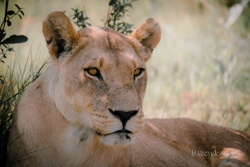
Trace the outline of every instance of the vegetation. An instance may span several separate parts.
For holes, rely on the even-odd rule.
[[[11,69],[10,73],[8,76],[0,75],[0,82],[1,80],[0,87],[1,85],[0,92],[0,130],[1,134],[0,141],[0,164],[5,164],[7,159],[6,155],[7,151],[7,146],[10,124],[11,126],[12,112],[20,94],[22,93],[28,84],[34,80],[35,79],[31,80],[30,77],[34,78],[38,75],[34,75],[30,74],[29,78],[25,78],[22,84],[14,82],[13,75],[14,69]],[[9,36],[11,37],[5,38],[6,34],[5,25],[7,24],[8,28],[12,25],[11,21],[13,17],[18,16],[19,16],[21,20],[23,15],[24,17],[24,14],[21,8],[16,4],[14,5],[17,9],[17,11],[16,12],[12,10],[8,10],[9,2],[9,0],[6,0],[5,7],[5,11],[4,18],[1,24],[0,29],[0,46],[1,50],[0,55],[0,64],[5,64],[4,59],[8,58],[6,56],[8,52],[14,51],[13,47],[10,47],[9,44],[13,44],[25,42],[29,39],[25,36],[21,35],[20,36],[14,35]],[[19,81],[22,81],[22,80],[19,79]],[[19,75],[22,76],[24,75]]]
[[[128,0],[123,0],[122,2],[119,0],[111,0],[109,3],[109,8],[107,17],[106,21],[104,25],[105,27],[107,26],[113,29],[126,35],[132,33],[131,26],[132,28],[133,24],[128,23],[123,20],[123,19],[128,11],[127,7],[133,8],[132,3],[137,0],[132,0],[128,2]]]
[[[245,7],[242,13],[236,21],[228,28],[224,27],[228,17],[228,8],[222,6],[215,1],[206,3],[206,6],[201,3],[183,3],[181,4],[176,1],[169,1],[167,6],[160,3],[154,4],[152,8],[160,11],[162,5],[167,13],[165,16],[167,21],[163,27],[161,43],[159,47],[157,47],[152,58],[148,63],[149,78],[144,103],[144,110],[147,117],[169,118],[170,117],[187,117],[215,124],[229,127],[249,133],[250,129],[250,88],[249,84],[250,78],[250,61],[249,57],[250,49],[249,45],[250,41],[249,35],[250,29],[244,26],[246,21],[249,23],[250,3]],[[177,17],[181,12],[181,16]]]
[[[20,7],[16,4],[15,5],[17,9],[17,11],[16,12],[12,10],[8,10],[9,2],[9,0],[6,0],[5,7],[5,11],[4,18],[1,24],[0,29],[0,46],[1,50],[0,55],[0,63],[5,63],[3,59],[7,58],[6,56],[7,52],[15,51],[13,49],[13,47],[10,47],[9,44],[15,44],[25,42],[29,39],[25,36],[21,35],[20,36],[14,35],[9,36],[11,37],[5,38],[6,34],[5,28],[6,24],[10,27],[12,24],[11,20],[12,20],[13,17],[18,16],[21,20],[23,15],[24,17],[24,13]],[[3,80],[0,81],[3,82]],[[0,77],[2,77],[1,75]]]
[[[85,18],[84,15],[85,12],[84,11],[79,9],[79,8],[74,9],[74,8],[71,9],[74,11],[74,15],[73,16],[69,16],[73,19],[73,22],[80,28],[84,28],[88,26],[91,26],[91,24],[86,21],[90,18],[86,16]],[[65,11],[64,12],[65,14]]]
[[[0,100],[0,129],[1,133],[0,144],[0,163],[1,165],[6,163],[7,157],[7,152],[8,140],[9,132],[12,121],[12,112],[13,112],[16,105],[19,100],[21,95],[27,87],[27,86],[38,78],[42,73],[50,61],[49,59],[44,60],[42,64],[38,67],[37,67],[33,64],[36,64],[35,60],[32,60],[32,55],[30,55],[27,59],[25,67],[27,68],[23,69],[20,69],[20,59],[18,59],[10,65],[3,78],[4,84],[1,85],[0,92],[1,95]],[[31,61],[31,65],[29,67],[28,65],[28,61]],[[19,54],[15,56],[19,57]],[[14,163],[15,159],[12,160]],[[17,159],[18,157],[15,158]]]
[[[128,12],[128,7],[133,8],[133,7],[132,3],[138,0],[129,0],[131,1],[125,0],[110,0],[109,5],[109,7],[107,17],[105,22],[104,27],[109,27],[123,34],[127,35],[131,33],[132,33],[131,27],[134,25],[124,21],[124,18]],[[75,8],[71,8],[74,12],[74,14],[69,18],[72,18],[73,22],[80,28],[84,28],[91,25],[92,24],[86,21],[89,20],[89,17],[83,15],[87,15],[85,11],[78,8],[74,9]],[[66,13],[66,11],[63,11],[63,13]]]

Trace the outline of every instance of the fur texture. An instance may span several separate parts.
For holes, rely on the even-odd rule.
[[[160,119],[144,120],[142,105],[147,79],[145,62],[150,58],[153,50],[160,41],[161,31],[159,24],[153,19],[148,19],[129,36],[122,35],[108,28],[92,27],[85,28],[76,32],[67,17],[60,12],[52,12],[43,23],[43,31],[49,52],[53,60],[42,76],[29,86],[22,96],[13,114],[13,123],[10,135],[8,156],[10,161],[14,160],[13,166],[127,166],[238,166],[250,166],[250,137],[242,133],[230,129],[188,119]],[[202,155],[201,151],[206,152],[218,152],[220,156]]]

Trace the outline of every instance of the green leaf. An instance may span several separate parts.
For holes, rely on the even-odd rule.
[[[117,0],[112,0],[109,2],[109,6],[112,6],[116,4]]]
[[[19,11],[20,9],[20,8],[16,3],[15,5],[18,9]]]
[[[12,15],[16,13],[12,10],[8,10],[10,11],[7,11],[7,15]]]
[[[2,44],[13,44],[26,42],[28,39],[26,36],[20,35],[21,36],[15,35],[13,35],[3,41]]]
[[[7,25],[10,26],[11,26],[11,23],[8,19],[7,21]]]
[[[14,53],[14,49],[13,48],[9,48],[8,50],[9,52],[13,51]]]
[[[24,17],[24,12],[22,11],[20,11],[22,14]],[[64,12],[65,14],[65,11]]]
[[[20,18],[21,19],[22,19],[21,15],[18,14],[18,15]]]

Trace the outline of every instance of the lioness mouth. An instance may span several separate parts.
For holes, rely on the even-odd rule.
[[[128,130],[124,129],[121,130],[119,130],[112,133],[131,133],[132,135],[132,132]]]
[[[96,132],[96,134],[101,135],[99,136],[104,135],[105,136],[114,134],[125,133],[132,134],[132,132],[128,130],[124,129],[122,129],[111,133],[105,134],[101,134],[100,132]]]
[[[121,129],[107,134],[101,134],[100,132],[96,132],[96,134],[100,137],[101,141],[107,145],[123,145],[125,146],[129,144],[133,141],[134,141],[135,137],[133,133],[130,131],[125,129]]]

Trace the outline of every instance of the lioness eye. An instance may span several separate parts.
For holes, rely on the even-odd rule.
[[[144,69],[139,68],[135,70],[134,73],[134,77],[136,77],[140,75],[144,70]]]
[[[100,74],[98,69],[94,68],[89,68],[84,70],[88,72],[88,74],[89,74],[93,76],[98,76]]]

